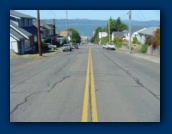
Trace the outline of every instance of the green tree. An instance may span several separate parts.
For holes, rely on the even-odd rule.
[[[94,35],[91,40],[92,43],[98,43],[99,41],[99,32],[102,32],[103,31],[101,27],[98,27],[96,30]]]
[[[70,28],[67,30],[72,32],[72,38],[71,42],[74,43],[80,43],[81,42],[81,38],[78,32],[79,31],[74,30],[76,29]]]
[[[157,29],[154,34],[154,35],[151,39],[151,44],[155,47],[161,46],[160,45],[160,29]]]
[[[110,25],[110,33],[111,35],[113,31],[119,31],[117,32],[123,31],[128,29],[127,25],[123,23],[122,22],[119,16],[116,20],[113,20],[110,16],[110,18],[107,24],[103,29],[105,32],[109,33],[109,23]]]
[[[122,31],[123,31],[127,29],[127,25],[123,23],[122,22],[119,16],[115,21],[115,31],[119,31],[117,32]]]
[[[104,31],[108,33],[109,33],[109,24],[110,26],[110,34],[112,34],[112,31],[115,31],[115,24],[111,16],[110,19],[109,19],[107,24],[103,30]]]

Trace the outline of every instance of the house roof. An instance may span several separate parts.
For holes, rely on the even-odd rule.
[[[119,37],[125,36],[123,35],[127,32],[113,32],[111,33],[115,36],[114,37],[118,36]]]
[[[41,26],[43,30],[43,28],[48,29],[52,29],[52,27],[47,24],[47,23],[42,20],[40,20],[40,28]],[[34,20],[33,23],[34,26],[38,27],[37,20]]]
[[[146,35],[153,35],[156,30],[157,29],[161,27],[150,27],[148,28],[147,28],[138,32],[138,33]]]
[[[72,32],[70,31],[61,31],[60,34],[60,36],[64,36],[65,37],[73,35],[72,34]]]
[[[12,34],[12,36],[13,36],[19,40],[25,38],[25,37],[20,34],[12,28],[10,26],[10,34]]]
[[[146,27],[140,26],[132,26],[131,30],[131,34],[133,34],[133,33],[143,29],[144,28]],[[122,32],[129,33],[129,30],[126,30]]]
[[[23,36],[27,38],[30,38],[28,37],[33,35],[32,34],[28,32],[24,29],[19,27],[11,21],[10,22],[10,28],[12,28]]]
[[[18,19],[23,18],[28,18],[35,19],[35,17],[30,16],[16,11],[12,10],[10,10],[10,16],[17,18],[20,18]]]

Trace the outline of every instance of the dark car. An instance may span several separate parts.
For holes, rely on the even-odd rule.
[[[72,48],[78,49],[78,47],[79,49],[78,44],[74,44],[73,43]]]
[[[64,44],[62,48],[63,48],[63,52],[66,51],[72,51],[72,48],[70,44]]]
[[[46,43],[46,44],[48,48],[53,50],[57,49],[57,46],[49,43]]]

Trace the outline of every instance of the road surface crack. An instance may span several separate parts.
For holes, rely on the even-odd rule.
[[[114,61],[107,56],[103,53],[104,56],[117,66],[127,74],[139,85],[144,88],[150,93],[157,99],[160,100],[157,96],[156,94],[155,94],[149,89],[142,84],[139,79],[133,76],[132,75],[128,70],[126,70],[120,66]]]
[[[19,108],[19,106],[20,106],[27,102],[30,96],[31,97],[33,95],[40,93],[46,92],[50,92],[58,83],[60,83],[65,80],[65,79],[70,77],[69,74],[68,76],[64,76],[61,80],[53,84],[53,86],[51,87],[52,88],[47,91],[41,91],[33,93],[24,98],[24,101],[16,105],[15,108],[9,113],[11,114]],[[48,82],[48,84],[49,84],[49,83]]]
[[[50,92],[58,83],[60,83],[65,80],[65,79],[70,77],[70,75],[66,76],[64,76],[61,80],[53,84],[54,85],[50,88],[52,89],[50,89],[46,92]],[[49,83],[48,84],[49,86]]]

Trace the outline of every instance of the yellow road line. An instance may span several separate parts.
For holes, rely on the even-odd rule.
[[[92,118],[92,122],[98,122],[97,108],[96,101],[96,96],[95,89],[94,78],[93,69],[92,58],[92,54],[90,58],[91,62],[90,60],[91,64],[91,108]]]
[[[89,48],[88,61],[87,67],[86,80],[84,94],[83,104],[82,113],[82,117],[81,122],[88,122],[88,114],[89,98],[89,84],[91,84],[91,93],[90,91],[91,95],[91,116],[92,122],[98,122],[98,116],[97,112],[96,99],[95,88],[94,79],[93,68],[92,61],[91,48]],[[90,73],[91,75],[91,79],[90,78]],[[90,83],[90,79],[91,81]]]
[[[89,48],[88,61],[87,67],[86,80],[85,86],[84,97],[83,104],[82,113],[82,117],[81,122],[87,122],[88,120],[88,108],[89,94],[89,78],[90,68],[89,70],[90,66],[90,50]]]

